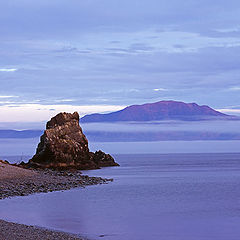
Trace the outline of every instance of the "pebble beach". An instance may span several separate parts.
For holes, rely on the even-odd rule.
[[[85,187],[90,185],[105,184],[113,179],[105,179],[98,177],[91,177],[84,175],[82,175],[80,171],[63,171],[41,170],[36,170],[24,169],[20,167],[9,164],[3,161],[0,161],[0,199],[2,199],[17,196],[24,196],[36,193],[45,193],[55,191],[61,191],[79,187]],[[11,223],[0,220],[0,240],[6,240],[37,239],[42,240],[46,239],[50,240],[55,239],[85,239],[80,237],[65,233],[52,231],[36,227],[37,226],[28,226],[20,224]]]

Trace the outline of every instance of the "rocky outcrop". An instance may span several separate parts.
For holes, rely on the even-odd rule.
[[[79,115],[76,111],[72,114],[63,112],[65,113],[60,113],[47,122],[46,129],[41,137],[36,153],[33,157],[27,164],[28,167],[48,168],[57,169],[94,169],[107,166],[116,166],[118,165],[110,155],[106,154],[101,151],[98,151],[95,153],[90,152],[88,146],[88,141],[86,137],[83,133],[81,128],[79,124]]]
[[[100,150],[99,151],[95,151],[97,152],[91,154],[92,156],[92,158],[96,165],[100,167],[115,166],[116,166],[116,164],[112,156],[108,154],[106,154]]]

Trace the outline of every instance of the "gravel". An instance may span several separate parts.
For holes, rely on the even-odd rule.
[[[112,179],[104,179],[100,177],[91,177],[84,175],[79,171],[64,171],[42,170],[34,170],[24,169],[7,163],[3,161],[0,161],[0,199],[2,199],[17,196],[24,196],[36,193],[45,193],[49,192],[67,190],[73,188],[85,187],[90,185],[105,184],[114,180]],[[66,240],[72,240],[76,239],[87,240],[79,236],[61,232],[52,231],[34,226],[30,226],[7,222],[0,219],[0,240]]]
[[[24,196],[36,193],[44,193],[56,191],[67,190],[73,188],[89,186],[89,185],[104,184],[108,183],[109,181],[113,181],[113,179],[104,179],[100,177],[90,177],[86,175],[82,175],[80,171],[64,171],[40,170],[30,170],[34,172],[34,175],[21,176],[21,178],[8,178],[0,179],[0,199],[16,196]]]
[[[29,226],[20,224],[5,222],[7,221],[0,220],[0,239],[3,240],[86,240],[86,238],[83,238],[77,235],[70,234],[62,232],[53,231],[33,226]]]

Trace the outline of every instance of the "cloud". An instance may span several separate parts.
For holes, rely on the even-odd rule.
[[[157,92],[160,91],[167,91],[167,89],[163,88],[154,88],[156,89],[152,89]]]
[[[59,52],[66,52],[69,54],[74,54],[87,51],[87,53],[100,55],[103,54],[130,54],[128,55],[145,54],[158,52],[175,53],[181,53],[196,52],[203,48],[212,47],[235,47],[240,46],[240,38],[228,36],[220,37],[209,36],[195,32],[190,32],[177,30],[159,31],[155,27],[145,30],[137,30],[130,32],[116,32],[102,31],[96,42],[94,35],[91,33],[83,39],[78,39],[77,42],[73,41],[71,46],[60,46]],[[119,42],[115,42],[114,39],[119,39]],[[142,42],[138,42],[140,38]],[[114,40],[109,42],[109,39]],[[108,46],[104,48],[101,46]]]
[[[14,72],[18,70],[19,69],[13,68],[0,68],[0,72]]]
[[[222,109],[239,109],[240,107],[240,105],[233,105],[229,106],[226,106]]]
[[[238,86],[229,88],[229,90],[234,91],[240,91],[240,87],[236,87]]]
[[[230,109],[225,108],[221,109],[216,109],[216,110],[226,114],[235,115],[240,115],[240,109]]]
[[[239,32],[240,31],[240,27],[238,26],[236,27],[229,28],[223,29],[216,29],[216,31],[222,33],[226,33]]]
[[[20,96],[8,95],[0,95],[0,99],[3,98],[18,98]]]
[[[54,102],[58,103],[69,102],[73,102],[76,100],[72,99],[57,99],[59,100],[54,100]]]
[[[0,112],[5,112],[0,117],[0,122],[37,122],[46,121],[60,112],[71,112],[78,111],[81,117],[87,114],[94,113],[103,113],[115,111],[123,109],[126,106],[118,105],[88,105],[76,106],[64,104],[60,105],[53,105],[31,104],[20,104],[17,106],[13,104],[5,105],[0,106]]]
[[[46,0],[24,0],[11,3],[2,0],[0,19],[1,38],[0,43],[0,78],[2,95],[20,95],[19,102],[32,103],[38,98],[40,104],[81,105],[98,105],[102,103],[110,105],[127,105],[171,99],[210,105],[219,108],[232,105],[239,102],[239,77],[240,33],[239,28],[240,2],[235,0],[229,2],[221,0],[216,5],[215,1],[203,0],[199,3],[195,0],[189,0],[184,4],[178,0],[163,1],[155,0],[104,0],[98,1],[88,0],[84,1]],[[140,89],[132,92],[128,89]]]

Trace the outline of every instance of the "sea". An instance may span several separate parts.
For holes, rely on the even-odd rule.
[[[112,154],[121,167],[108,167],[97,170],[83,171],[84,174],[115,179],[107,184],[72,189],[72,190],[38,194],[22,197],[15,197],[0,201],[0,218],[9,221],[48,228],[67,232],[79,234],[93,240],[99,239],[108,240],[240,240],[240,141],[196,141],[192,142],[182,141],[170,142],[124,143],[94,143],[89,145],[92,150],[101,149]],[[5,139],[0,141],[0,158],[12,162],[27,161],[35,151],[37,139],[29,139],[23,140]]]

